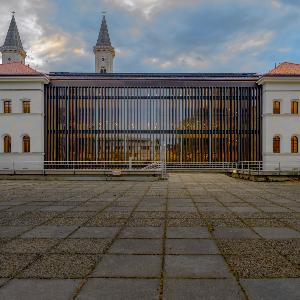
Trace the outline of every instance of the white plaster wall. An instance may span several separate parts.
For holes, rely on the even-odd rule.
[[[2,53],[2,62],[3,64],[13,62],[20,62],[25,63],[25,57],[23,56],[19,53],[15,51],[6,51]]]
[[[113,65],[114,55],[112,50],[103,48],[104,49],[97,49],[95,52],[95,69],[96,73],[101,73],[101,68],[104,67],[105,67],[107,73],[113,73]],[[104,58],[104,61],[102,61],[102,58]]]
[[[15,169],[42,169],[44,158],[44,85],[41,80],[38,82],[14,82],[2,81],[0,77],[0,169],[14,166]],[[25,134],[30,136],[30,153],[22,153],[22,138]],[[11,136],[11,153],[4,153],[3,137],[7,134]],[[11,100],[12,113],[8,114],[3,113],[3,100]],[[30,100],[30,114],[22,114],[22,100]]]
[[[278,80],[278,82],[266,82],[263,87],[263,159],[265,168],[271,169],[278,168],[280,163],[281,169],[287,169],[300,168],[300,154],[291,154],[291,137],[295,135],[300,139],[300,115],[291,115],[291,100],[299,100],[299,111],[300,109],[300,82],[282,82]],[[273,137],[278,134],[281,138],[281,154],[273,154]],[[273,115],[273,100],[281,100],[281,115]]]

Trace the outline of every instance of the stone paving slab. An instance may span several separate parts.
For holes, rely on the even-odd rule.
[[[246,299],[243,293],[235,280],[227,279],[195,279],[191,280],[187,279],[166,279],[164,286],[165,286],[165,297],[164,299],[168,300],[179,299],[177,300],[193,299],[197,299],[214,300],[218,299],[227,300],[239,300]]]
[[[292,300],[300,300],[300,278],[287,278],[285,279],[247,279],[241,280],[241,284],[245,290],[250,299],[255,300],[262,300],[260,299],[269,300],[281,300],[285,299]]]
[[[167,240],[166,241],[166,254],[220,254],[219,250],[215,242],[216,241],[204,239],[169,239]]]
[[[175,238],[183,239],[187,239],[206,238],[211,238],[211,235],[206,227],[169,227],[167,230],[167,238],[172,239],[177,239]]]
[[[91,277],[134,277],[132,278],[153,277],[160,278],[162,258],[160,256],[150,255],[105,255],[99,264],[91,275]]]
[[[227,238],[238,239],[255,239],[260,237],[252,230],[248,228],[237,228],[231,227],[233,228],[217,228],[213,233],[213,235],[217,238]]]
[[[229,270],[222,256],[214,255],[179,255],[173,256],[167,255],[165,265],[166,263],[166,277],[185,278],[227,278],[231,277]]]
[[[70,210],[72,208],[69,206],[60,206],[56,205],[58,206],[50,206],[39,209],[39,211],[46,212],[62,212]]]
[[[115,237],[115,236],[119,230],[119,228],[113,227],[80,227],[76,232],[71,235],[71,238],[103,238],[103,239],[107,238],[111,238]]]
[[[0,226],[0,238],[12,238],[16,237],[26,231],[32,228],[28,226]]]
[[[255,231],[264,238],[269,239],[287,239],[300,238],[300,232],[297,231],[292,229],[286,228],[282,228],[264,227],[254,227],[253,230]]]
[[[4,285],[9,279],[10,278],[0,278],[0,286]]]
[[[150,254],[148,255],[155,254],[162,254],[162,240],[160,239],[120,239],[116,241],[115,241],[109,250],[109,253],[120,254]]]
[[[171,174],[168,181],[145,182],[39,181],[0,181],[0,208],[4,208],[0,213],[0,299],[39,299],[44,290],[53,299],[210,299],[268,299],[298,299],[300,271],[300,182],[286,183],[259,183],[236,180],[221,174],[179,174]]]
[[[148,300],[159,299],[159,288],[160,284],[159,280],[155,279],[106,279],[102,278],[98,279],[94,278],[93,279],[89,279],[87,283],[83,288],[77,299],[82,300],[106,299],[115,300],[127,299],[134,300]]]
[[[0,290],[0,299],[18,300],[22,299],[23,300],[62,300],[70,299],[74,292],[79,282],[78,280],[60,280],[54,279],[50,280],[30,279],[14,279],[2,288]]]

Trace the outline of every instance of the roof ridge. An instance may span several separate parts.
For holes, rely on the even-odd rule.
[[[34,69],[28,65],[26,65],[20,62],[8,62],[10,63],[0,64],[0,76],[3,75],[38,75],[45,76],[47,75]]]
[[[267,76],[299,76],[300,74],[300,64],[289,62],[286,61],[281,63],[273,69],[264,75]]]

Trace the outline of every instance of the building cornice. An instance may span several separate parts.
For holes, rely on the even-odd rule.
[[[267,156],[271,156],[275,157],[277,156],[284,157],[289,156],[296,157],[300,157],[300,153],[288,153],[290,152],[278,153],[268,152],[264,152],[263,155]]]
[[[0,113],[0,116],[21,116],[25,117],[38,116],[44,116],[44,114],[42,113]]]
[[[46,154],[43,152],[26,152],[28,153],[20,152],[12,152],[8,153],[0,152],[0,156],[7,156],[5,157],[14,156],[25,156],[23,155],[27,156],[42,155]]]
[[[300,76],[264,76],[260,78],[259,79],[257,82],[258,85],[263,85],[266,83],[300,83]]]
[[[18,83],[23,82],[37,82],[45,84],[48,84],[49,82],[49,78],[45,76],[5,76],[7,75],[1,76],[0,74],[0,82],[11,82],[9,83],[16,82]]]
[[[300,114],[283,113],[280,114],[266,113],[261,115],[264,117],[267,117],[265,116],[272,117],[276,117],[279,118],[277,117],[285,118],[283,117],[287,118],[287,116],[290,120],[291,116],[293,118],[298,118],[296,119],[300,118]]]

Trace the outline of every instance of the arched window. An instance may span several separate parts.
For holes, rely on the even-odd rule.
[[[293,136],[291,139],[291,153],[298,153],[299,147],[298,138],[297,136]]]
[[[11,153],[11,137],[9,135],[5,135],[3,139],[4,145],[4,153]]]
[[[281,151],[280,142],[280,138],[279,136],[275,136],[273,139],[273,153],[280,153]]]
[[[22,140],[23,144],[23,152],[25,153],[29,153],[30,151],[30,137],[26,135],[24,136],[23,137],[23,142]]]
[[[101,73],[107,73],[106,69],[103,67],[101,69]]]

